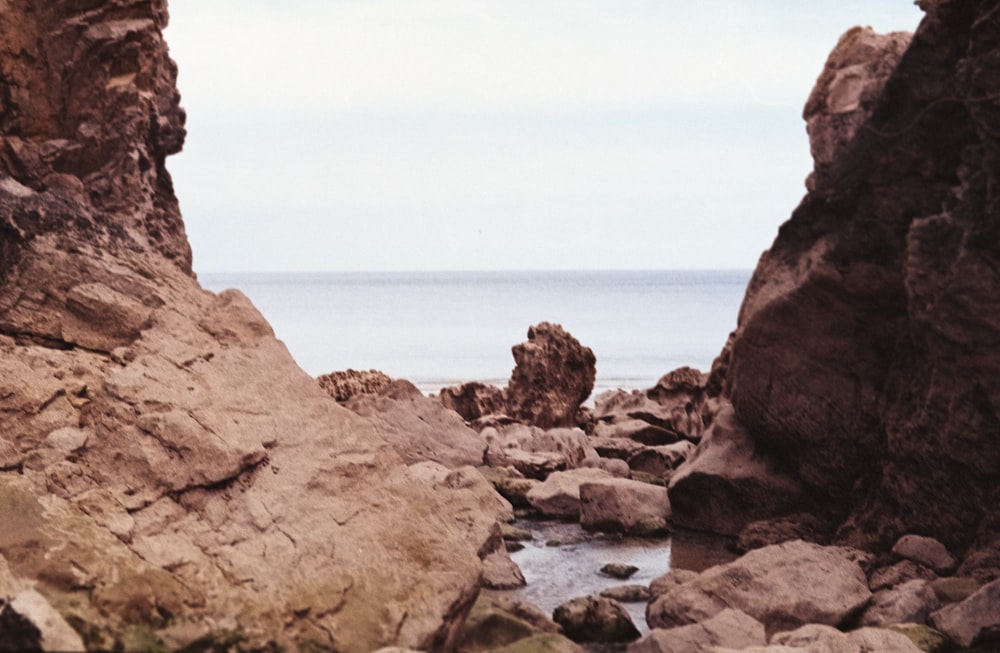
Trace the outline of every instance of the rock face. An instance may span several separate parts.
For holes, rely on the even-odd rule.
[[[955,551],[968,546],[982,526],[995,530],[1000,487],[994,482],[1000,472],[1000,284],[1000,212],[996,193],[1000,176],[1000,24],[993,18],[994,2],[924,2],[926,16],[895,68],[891,66],[906,38],[894,34],[881,40],[861,29],[848,33],[833,53],[806,111],[818,164],[808,194],[761,259],[747,290],[725,370],[725,392],[756,445],[780,460],[841,523],[840,541],[885,549],[906,532],[935,536]],[[672,497],[675,516],[690,507],[683,498]]]
[[[592,392],[596,373],[596,359],[591,349],[583,346],[559,325],[543,322],[528,329],[528,341],[512,347],[512,351],[516,364],[506,390],[506,401],[510,415],[524,423],[544,428],[574,427],[576,412]]]
[[[173,66],[161,36],[167,17],[165,3],[128,0],[64,3],[0,2],[0,415],[0,564],[16,582],[28,582],[94,649],[183,648],[196,638],[238,631],[242,649],[315,648],[362,652],[390,645],[445,651],[478,591],[482,561],[500,543],[495,514],[483,509],[482,488],[463,473],[425,463],[408,467],[369,421],[339,405],[294,363],[262,317],[239,292],[205,293],[191,275],[190,254],[164,159],[181,148],[184,132]],[[140,646],[122,640],[133,625],[146,628],[151,640]]]

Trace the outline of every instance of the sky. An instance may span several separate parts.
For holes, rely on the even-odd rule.
[[[801,109],[833,45],[851,25],[870,25],[878,31],[914,30],[923,14],[908,0],[275,0],[170,0],[171,21],[165,35],[180,70],[178,84],[188,116],[185,150],[168,160],[194,252],[196,272],[284,272],[369,270],[752,269],[804,193],[804,181],[812,167]]]

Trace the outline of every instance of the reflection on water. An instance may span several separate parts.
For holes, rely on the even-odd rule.
[[[590,533],[583,530],[579,524],[545,520],[520,520],[515,525],[533,532],[534,540],[524,543],[525,548],[510,555],[520,567],[528,584],[524,587],[511,591],[511,595],[533,603],[550,615],[557,606],[573,598],[599,594],[602,590],[619,585],[646,585],[673,567],[698,571],[736,558],[727,548],[728,540],[704,534],[688,532],[677,533],[671,538],[636,538]],[[638,567],[638,571],[626,581],[603,575],[599,570],[607,563],[621,563]],[[626,607],[635,624],[644,635],[649,630],[645,620],[646,603],[627,603]]]

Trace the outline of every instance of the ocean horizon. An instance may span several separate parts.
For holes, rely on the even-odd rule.
[[[346,369],[378,369],[395,378],[406,378],[427,394],[437,393],[444,387],[474,380],[504,387],[514,365],[510,347],[526,340],[528,327],[544,321],[557,323],[596,353],[597,371],[594,394],[617,388],[629,390],[649,387],[669,371],[686,365],[707,371],[736,325],[737,314],[752,270],[620,270],[516,271],[431,271],[199,273],[201,284],[212,292],[236,287],[253,301],[301,367],[313,376]]]

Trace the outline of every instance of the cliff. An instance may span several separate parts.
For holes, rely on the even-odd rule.
[[[849,31],[831,57],[806,108],[816,165],[809,192],[759,261],[742,306],[738,329],[718,366],[726,375],[724,391],[759,454],[799,482],[823,515],[838,525],[837,540],[871,548],[886,548],[903,532],[930,534],[960,550],[1000,529],[1000,235],[1000,4],[996,0],[921,1],[926,16],[907,47],[904,35],[877,38],[868,30]]]
[[[494,514],[482,507],[484,480],[430,463],[407,466],[367,421],[341,407],[297,366],[254,307],[235,290],[217,295],[201,290],[191,272],[191,255],[164,160],[184,143],[184,116],[162,31],[167,21],[166,2],[130,0],[46,3],[6,0],[0,8],[0,596],[13,596],[32,584],[92,649],[139,650],[217,640],[250,648],[314,646],[319,650],[366,651],[390,644],[447,651],[480,586],[481,558],[500,542]]]

